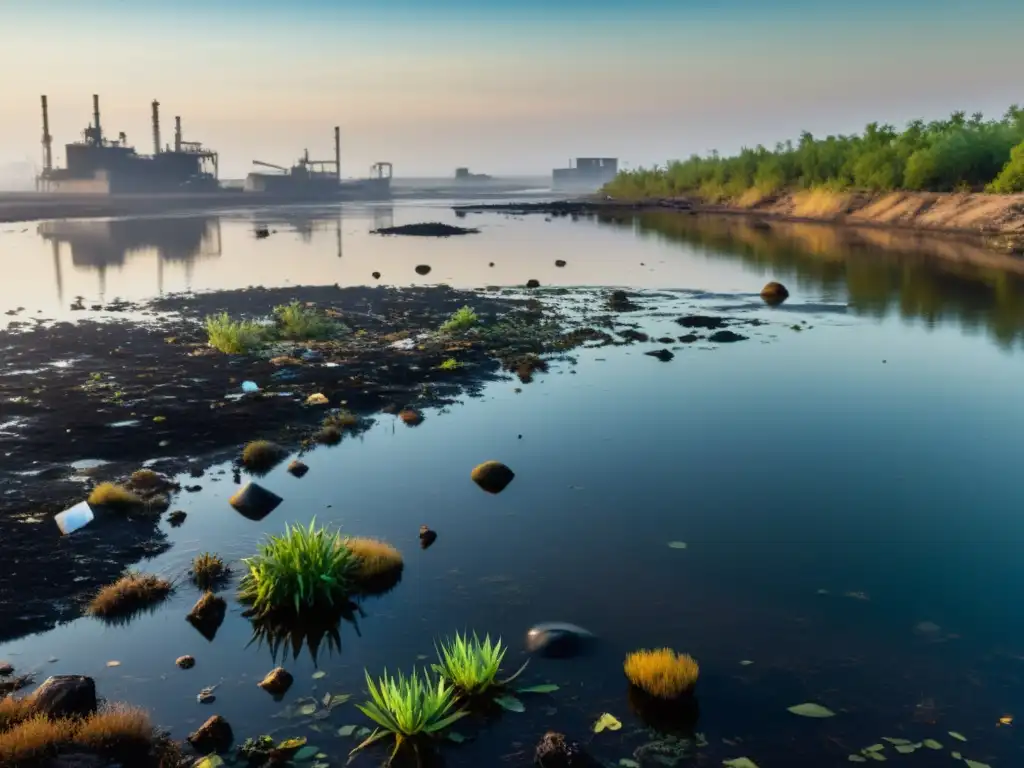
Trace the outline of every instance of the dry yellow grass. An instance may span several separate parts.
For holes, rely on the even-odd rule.
[[[227,576],[230,571],[228,567],[218,555],[206,552],[195,557],[192,562],[191,575],[196,584],[202,588],[207,589]]]
[[[72,741],[76,728],[76,722],[67,719],[51,720],[44,714],[37,714],[21,722],[0,735],[0,766],[24,766],[39,762],[56,754],[59,747]]]
[[[762,191],[756,188],[750,188],[744,192],[734,201],[734,205],[743,208],[751,208],[762,202],[766,196]]]
[[[793,208],[792,215],[799,217],[814,218],[827,218],[835,216],[843,212],[850,206],[852,199],[851,194],[835,192],[824,189],[812,189],[793,194]]]
[[[147,713],[142,709],[120,704],[114,704],[106,707],[80,723],[72,739],[77,744],[102,753],[147,753],[155,740],[155,731]]]
[[[358,417],[348,410],[342,409],[338,411],[330,414],[324,419],[322,426],[326,428],[329,427],[335,427],[341,429],[354,426],[358,423]]]
[[[359,537],[353,537],[345,540],[345,544],[348,548],[357,558],[360,566],[358,574],[359,579],[373,579],[390,575],[401,571],[404,566],[402,555],[395,547],[383,541],[371,538]]]
[[[318,431],[315,437],[316,441],[322,444],[329,445],[336,445],[342,440],[342,432],[338,427],[332,426],[327,426]]]
[[[130,480],[131,486],[144,492],[150,490],[156,489],[164,485],[164,481],[159,474],[152,470],[144,468],[132,473]]]
[[[151,574],[128,573],[113,583],[102,588],[94,598],[88,608],[88,614],[104,618],[126,617],[137,611],[158,603],[171,592],[173,585],[167,580]]]
[[[142,499],[136,494],[124,487],[110,482],[106,482],[98,485],[93,489],[88,498],[89,505],[95,507],[100,506],[114,509],[127,510],[139,508],[143,505]]]
[[[30,719],[33,715],[33,708],[29,699],[25,698],[16,698],[12,696],[7,696],[0,699],[0,733],[6,732],[23,721]]]
[[[640,650],[629,654],[626,658],[624,665],[625,674],[630,683],[650,695],[660,699],[669,700],[676,699],[691,690],[696,683],[699,675],[699,667],[696,661],[688,654],[679,654],[668,648],[653,650]]]
[[[249,442],[242,451],[242,462],[245,467],[254,471],[269,471],[286,456],[286,451],[280,446],[272,442],[263,440]]]

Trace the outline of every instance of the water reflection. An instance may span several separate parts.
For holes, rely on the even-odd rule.
[[[653,213],[630,217],[601,217],[599,224],[618,228],[631,227],[641,236],[695,247],[709,259],[733,259],[762,268],[766,278],[795,281],[803,293],[819,293],[824,300],[845,301],[854,313],[881,319],[894,313],[908,320],[923,320],[929,327],[951,320],[968,330],[985,329],[1004,347],[1017,343],[1024,334],[1024,275],[1006,270],[1007,262],[974,242],[893,230],[843,228],[826,225],[773,222],[769,225],[744,219],[695,217],[673,213]]]

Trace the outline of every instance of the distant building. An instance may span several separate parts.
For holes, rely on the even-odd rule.
[[[555,168],[552,173],[553,188],[583,188],[596,190],[614,178],[618,172],[618,158],[593,158],[581,157],[570,161],[569,168]]]

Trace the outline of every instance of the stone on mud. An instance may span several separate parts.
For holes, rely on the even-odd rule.
[[[213,715],[194,732],[187,737],[188,742],[199,752],[204,754],[228,752],[234,740],[233,732],[228,722],[221,715]]]
[[[696,315],[689,316],[678,318],[677,322],[684,327],[689,328],[695,328],[712,330],[724,327],[727,321],[720,317]]]
[[[255,483],[250,482],[230,498],[229,502],[234,509],[247,518],[254,521],[262,520],[281,504],[283,499],[270,491]]]
[[[512,470],[501,462],[491,460],[476,466],[471,473],[471,479],[484,490],[493,494],[499,493],[505,489],[515,476]]]
[[[422,276],[424,276],[430,273],[431,269],[430,265],[419,265],[415,267],[416,273]]]
[[[76,675],[59,675],[47,678],[30,697],[32,705],[35,710],[52,718],[73,717],[86,717],[97,710],[97,699],[95,682],[91,677]]]
[[[789,297],[789,293],[785,286],[778,282],[773,281],[766,284],[761,290],[760,295],[765,302],[771,305],[780,304]]]
[[[293,676],[282,667],[277,667],[269,672],[262,681],[258,682],[259,687],[276,697],[284,695],[293,683]]]
[[[608,299],[608,307],[613,311],[632,311],[638,309],[638,305],[634,304],[630,299],[626,292],[622,290],[615,290],[610,295]]]

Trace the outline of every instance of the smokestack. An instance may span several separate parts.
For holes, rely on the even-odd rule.
[[[102,131],[100,117],[99,96],[96,94],[93,95],[93,107],[94,117],[93,115],[96,143],[98,144],[102,144]]]
[[[340,154],[340,126],[334,126],[334,145],[335,151],[336,171],[339,182],[341,179]]]
[[[182,143],[181,118],[180,116],[175,116],[175,152],[180,152]]]
[[[42,133],[43,163],[44,171],[48,171],[52,170],[52,138],[49,132],[48,103],[47,95],[41,95],[42,119]]]
[[[159,119],[159,109],[160,105],[157,100],[153,100],[152,105],[152,125],[154,145],[154,155],[160,154],[161,150],[160,124]]]

